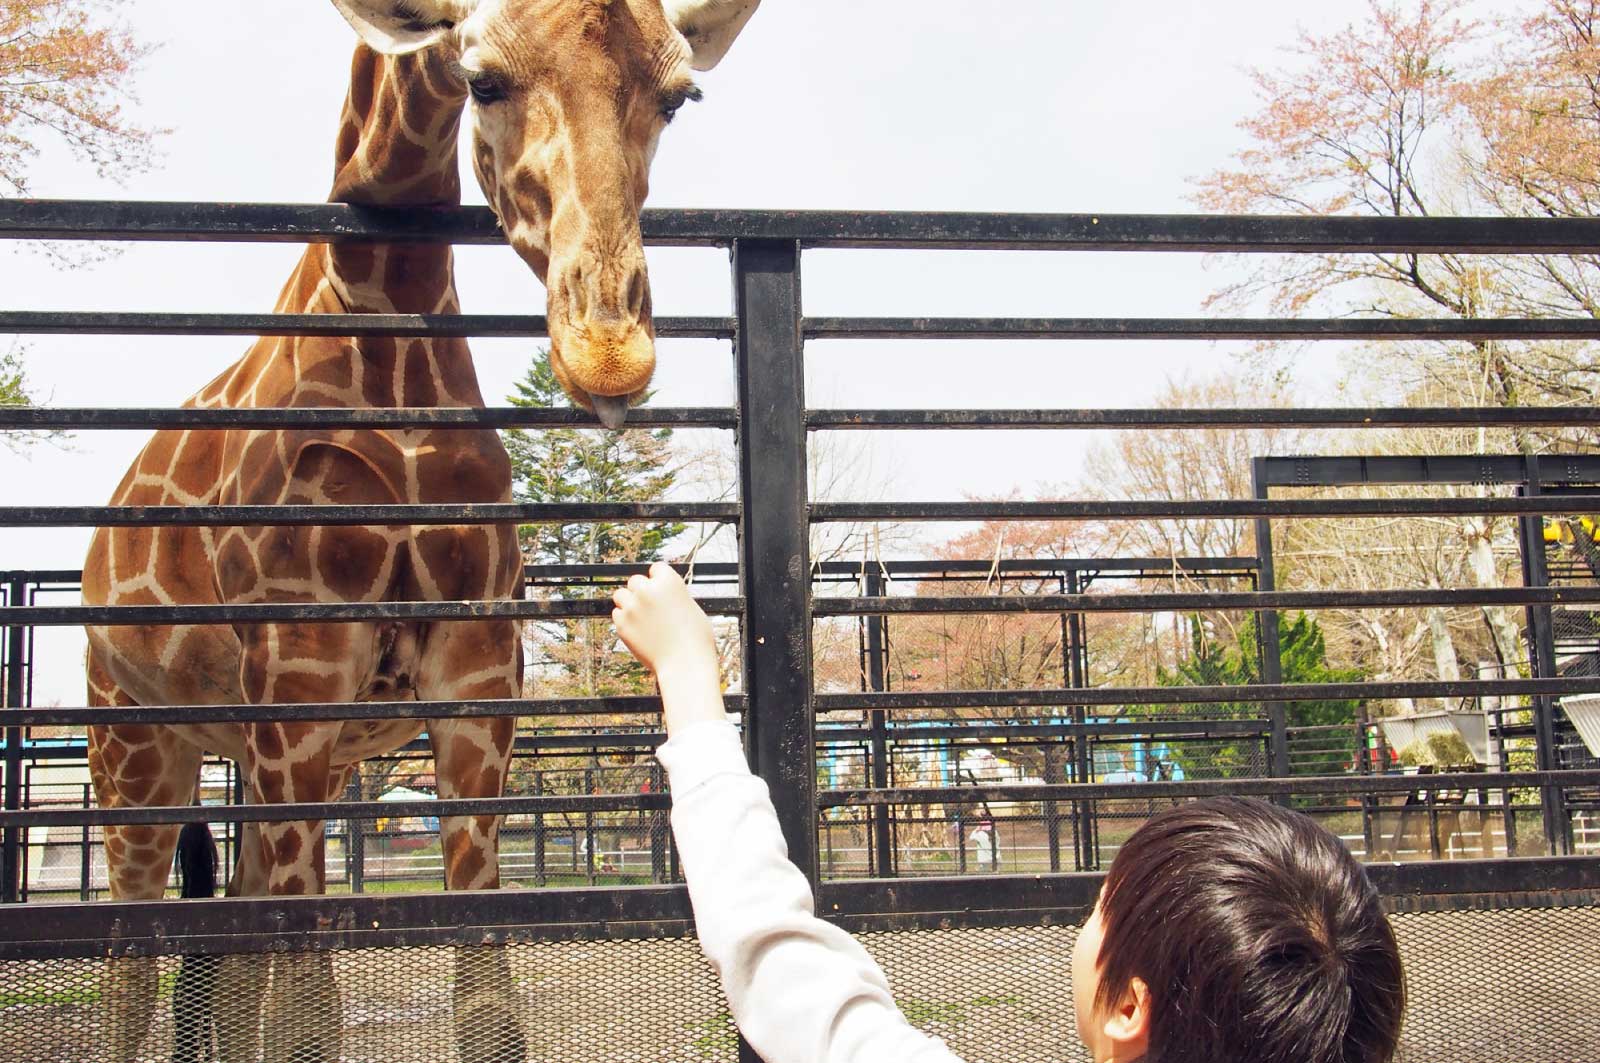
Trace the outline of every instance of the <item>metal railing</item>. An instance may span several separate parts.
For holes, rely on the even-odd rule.
[[[1251,687],[1164,687],[957,692],[889,691],[880,676],[859,693],[816,692],[810,641],[818,617],[870,617],[881,641],[885,616],[1029,612],[1078,617],[1101,612],[1328,609],[1482,605],[1527,607],[1535,616],[1558,604],[1600,604],[1600,588],[1564,587],[1278,591],[1270,578],[1246,592],[1099,593],[1074,580],[1057,594],[905,597],[877,587],[856,597],[813,597],[807,541],[810,524],[861,521],[1256,519],[1264,530],[1283,518],[1507,515],[1530,521],[1572,510],[1570,496],[1450,497],[999,502],[827,502],[808,497],[806,454],[812,432],[878,429],[1192,429],[1218,427],[1600,426],[1600,408],[965,410],[807,409],[802,379],[806,341],[866,339],[1410,339],[1415,340],[1600,339],[1600,320],[887,318],[807,317],[801,301],[802,252],[809,248],[1310,253],[1394,250],[1483,254],[1576,253],[1600,245],[1600,221],[1428,218],[1419,219],[673,211],[645,213],[646,243],[727,248],[735,297],[731,317],[657,318],[658,335],[733,341],[739,397],[736,408],[637,410],[628,426],[731,428],[738,442],[740,502],[474,506],[0,507],[0,526],[60,526],[648,521],[737,522],[739,533],[738,594],[705,602],[712,612],[741,617],[744,690],[728,707],[742,713],[750,763],[769,782],[791,857],[820,888],[821,910],[858,929],[1029,922],[1084,912],[1097,889],[1095,874],[916,879],[895,890],[892,907],[870,882],[820,882],[818,812],[915,804],[1162,802],[1211,793],[1369,797],[1466,787],[1547,794],[1600,785],[1600,771],[1559,771],[1542,751],[1537,770],[1404,778],[1366,775],[1292,776],[1287,768],[1286,703],[1334,698],[1529,697],[1546,716],[1557,696],[1600,690],[1594,678],[1564,678],[1536,664],[1530,679],[1287,685],[1269,671]],[[270,925],[260,901],[0,907],[0,958],[486,941],[683,932],[689,911],[680,886],[461,897],[441,896],[272,898]],[[654,793],[387,803],[330,802],[265,809],[22,810],[19,789],[23,726],[208,719],[234,721],[657,712],[649,699],[111,709],[22,707],[24,633],[35,626],[239,621],[594,617],[610,612],[604,600],[88,608],[27,604],[25,584],[13,580],[0,620],[8,629],[4,883],[15,897],[17,831],[38,824],[529,813],[562,810],[661,810],[668,798]],[[1090,710],[1100,706],[1191,706],[1227,702],[1258,706],[1268,725],[1273,778],[1093,783],[1078,742],[1076,782],[917,788],[892,787],[883,755],[894,713],[1065,705],[1059,739],[1115,732]],[[344,206],[60,202],[0,200],[0,239],[500,242],[486,209],[393,212]],[[544,335],[539,316],[171,314],[6,311],[0,332],[207,335]],[[1,410],[0,429],[451,426],[532,427],[585,423],[577,412],[498,408],[483,410]],[[1600,886],[1594,859],[1568,856],[1546,800],[1546,859],[1437,862],[1373,870],[1395,907],[1455,906],[1555,893],[1593,903]],[[817,790],[818,715],[863,711],[867,742],[879,750],[867,786]],[[884,816],[872,820],[879,854],[887,845]],[[1160,734],[1155,722],[1132,722],[1130,735]]]

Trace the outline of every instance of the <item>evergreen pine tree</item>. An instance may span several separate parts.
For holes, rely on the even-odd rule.
[[[1158,667],[1158,681],[1165,686],[1241,686],[1260,681],[1258,617],[1251,615],[1239,628],[1235,644],[1208,637],[1198,615],[1190,617],[1191,655],[1171,672]],[[1358,717],[1358,699],[1287,702],[1286,707],[1289,727],[1347,727],[1315,742],[1315,753],[1296,762],[1292,769],[1299,774],[1334,774],[1344,771],[1355,757],[1359,742],[1353,726]],[[1291,620],[1280,620],[1279,638],[1282,681],[1287,684],[1318,684],[1358,682],[1364,677],[1360,668],[1335,668],[1327,662],[1325,639],[1316,620],[1301,612]],[[1186,751],[1180,743],[1172,750],[1188,777],[1227,776],[1254,769],[1261,755],[1256,743],[1226,743],[1202,754]],[[1259,702],[1228,702],[1184,707],[1193,715],[1229,718],[1250,717],[1265,710]]]
[[[512,428],[503,434],[512,465],[514,501],[525,503],[579,503],[661,501],[677,478],[670,454],[671,429],[613,432],[595,429],[549,428],[526,431]],[[647,692],[651,689],[648,675],[628,654],[617,654],[608,620],[576,620],[534,626],[535,651],[548,660],[540,681],[544,696],[582,696]],[[573,522],[524,525],[518,530],[524,562],[531,564],[588,564],[646,562],[662,559],[665,546],[686,528],[679,522],[637,523]],[[568,404],[544,352],[539,353],[509,399],[514,406],[545,408]],[[574,596],[594,596],[593,588],[581,588]],[[558,587],[551,596],[565,596]]]

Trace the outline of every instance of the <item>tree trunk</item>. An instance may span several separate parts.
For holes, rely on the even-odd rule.
[[[1480,516],[1466,519],[1467,561],[1476,586],[1481,589],[1500,587],[1501,582],[1493,554],[1491,542],[1492,531],[1488,519]],[[1482,612],[1505,676],[1510,677],[1522,659],[1520,631],[1505,609],[1498,607],[1484,607]],[[1541,544],[1532,544],[1534,549]]]

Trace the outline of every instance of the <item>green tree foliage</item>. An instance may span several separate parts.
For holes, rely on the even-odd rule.
[[[513,428],[504,434],[513,467],[514,497],[520,503],[559,503],[660,501],[675,483],[677,470],[669,466],[671,430],[613,432],[584,429],[557,428],[528,431]],[[524,559],[530,563],[567,564],[659,560],[664,546],[686,529],[682,523],[621,524],[601,522],[523,526],[520,530]],[[540,352],[508,401],[519,407],[548,408],[568,405],[544,352]]]
[[[21,346],[13,345],[10,349],[0,352],[0,406],[33,406],[36,400],[27,378]],[[0,442],[14,452],[22,452],[41,440],[65,440],[67,433],[55,430],[35,432],[12,432],[0,434]]]
[[[676,470],[670,463],[671,430],[613,432],[594,429],[551,428],[528,431],[512,429],[503,434],[512,463],[514,500],[524,503],[643,502],[663,500],[675,482]],[[618,654],[608,620],[584,620],[535,625],[533,637],[541,693],[546,696],[584,696],[649,692],[649,675],[627,654]],[[686,529],[678,522],[638,523],[574,522],[522,526],[519,533],[524,561],[533,564],[579,564],[647,562],[662,559],[666,546]],[[544,352],[540,352],[508,401],[519,407],[541,408],[568,405]],[[577,588],[572,596],[593,596],[593,588]],[[560,587],[549,590],[551,597],[568,596]]]
[[[1209,636],[1199,615],[1190,618],[1191,656],[1170,671],[1158,667],[1158,681],[1165,686],[1242,686],[1260,681],[1259,627],[1253,615],[1238,628],[1236,642]],[[1292,769],[1298,774],[1327,774],[1341,772],[1354,760],[1358,739],[1352,724],[1358,719],[1359,700],[1292,701],[1286,705],[1290,728],[1347,727],[1346,731],[1306,735],[1302,754],[1291,756]],[[1283,682],[1313,684],[1359,682],[1364,676],[1359,668],[1335,668],[1328,663],[1324,636],[1316,621],[1302,612],[1292,620],[1280,619],[1279,640]],[[1238,742],[1216,746],[1175,744],[1173,752],[1188,778],[1238,775],[1258,772],[1264,757],[1256,742]],[[1195,717],[1251,717],[1263,711],[1259,703],[1241,702],[1188,706]]]

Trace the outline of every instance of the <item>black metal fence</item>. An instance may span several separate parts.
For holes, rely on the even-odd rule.
[[[802,369],[808,339],[1402,339],[1417,340],[1600,339],[1597,320],[844,318],[806,316],[801,295],[803,250],[813,248],[1520,254],[1586,252],[1600,243],[1597,221],[668,211],[645,214],[647,243],[728,248],[734,294],[732,317],[657,318],[658,335],[732,340],[738,375],[737,408],[638,410],[629,425],[725,428],[737,436],[739,502],[438,506],[0,507],[0,526],[685,521],[736,523],[739,533],[738,593],[704,599],[710,613],[740,618],[743,690],[728,705],[741,714],[750,763],[770,784],[791,856],[818,887],[820,912],[854,930],[903,935],[934,929],[929,948],[963,948],[960,928],[1030,928],[1045,935],[1009,957],[1054,956],[1052,928],[1079,918],[1094,900],[1102,858],[1151,810],[1206,793],[1258,794],[1353,818],[1368,855],[1378,855],[1396,801],[1430,824],[1426,856],[1441,856],[1440,815],[1462,816],[1453,795],[1484,794],[1473,814],[1500,824],[1499,858],[1375,864],[1372,871],[1395,911],[1448,930],[1465,912],[1522,910],[1551,928],[1572,911],[1566,945],[1524,960],[1594,973],[1570,934],[1595,935],[1600,861],[1574,853],[1573,814],[1594,806],[1600,769],[1567,765],[1557,753],[1560,698],[1600,691],[1596,675],[1562,672],[1543,633],[1553,612],[1600,607],[1600,587],[1525,573],[1524,586],[1277,591],[1268,544],[1273,523],[1291,518],[1513,516],[1528,533],[1579,505],[1569,493],[1549,493],[1548,459],[1529,458],[1498,481],[1522,485],[1515,496],[1268,497],[1269,474],[1253,498],[842,503],[808,496],[806,453],[812,433],[882,429],[1187,429],[1221,427],[1600,427],[1600,408],[1580,407],[923,410],[807,408]],[[651,698],[376,704],[104,708],[30,708],[26,694],[28,633],[41,626],[236,621],[598,617],[610,613],[605,600],[94,608],[33,602],[31,576],[14,573],[0,615],[6,650],[4,882],[7,900],[19,897],[23,830],[64,825],[79,831],[109,823],[319,819],[338,822],[474,813],[526,817],[637,817],[656,840],[649,885],[511,891],[469,898],[423,893],[212,901],[0,906],[0,964],[180,954],[376,950],[526,943],[528,948],[680,937],[690,930],[688,904],[658,830],[670,798],[662,792],[525,793],[490,799],[112,810],[24,808],[25,728],[99,723],[530,716],[537,731],[582,716],[628,716],[645,746],[660,708]],[[1074,625],[1102,613],[1232,610],[1260,614],[1268,646],[1280,610],[1515,606],[1529,610],[1531,659],[1523,677],[1285,685],[1267,653],[1259,683],[1241,686],[1099,687],[1069,659],[1060,688],[974,691],[889,690],[880,673],[888,617],[985,613],[1054,613]],[[1095,591],[1067,571],[1055,593],[905,596],[865,571],[859,594],[815,595],[807,534],[813,524],[863,521],[1168,520],[1188,518],[1255,519],[1263,549],[1260,586]],[[11,201],[0,202],[0,236],[16,239],[500,242],[492,217],[481,209],[396,213],[345,207]],[[1347,765],[1290,728],[1287,705],[1305,700],[1403,698],[1495,699],[1521,713],[1504,724],[1533,756],[1480,771],[1398,775],[1359,757]],[[544,335],[543,318],[499,316],[172,314],[0,311],[0,332],[209,335]],[[540,427],[586,423],[576,411],[520,409],[238,410],[0,408],[0,430],[451,425]],[[933,786],[897,779],[890,749],[933,737],[911,732],[930,721],[1053,750],[1051,772],[1037,781],[980,780]],[[905,824],[949,830],[930,807],[1038,817],[1047,862],[1010,875],[1003,844],[995,875],[960,874],[970,848],[952,838],[950,875],[896,857]],[[1261,749],[1260,771],[1224,777],[1099,778],[1090,740],[1139,742],[1196,734],[1247,738]],[[811,656],[814,624],[832,617],[865,618],[862,689],[818,689]],[[853,724],[859,782],[818,784],[818,744],[833,719]],[[1560,1058],[1578,1058],[1600,1039],[1591,1017],[1543,1033]],[[704,1058],[732,1058],[725,1014],[687,1021]],[[67,989],[38,994],[12,979],[0,1007],[84,1004]],[[1457,978],[1460,963],[1409,955],[1414,985]],[[844,823],[870,855],[850,870],[827,855]],[[1600,483],[1593,457],[1577,456],[1563,485]],[[1036,722],[982,720],[993,709],[1038,710]],[[1528,1058],[1448,1049],[1430,1059]],[[1243,703],[1251,719],[1194,710]],[[1516,1006],[1518,985],[1498,985],[1502,1009]],[[894,977],[902,984],[927,965],[914,957]],[[1004,1058],[1038,1058],[1025,1037]],[[617,985],[596,967],[588,991]]]

